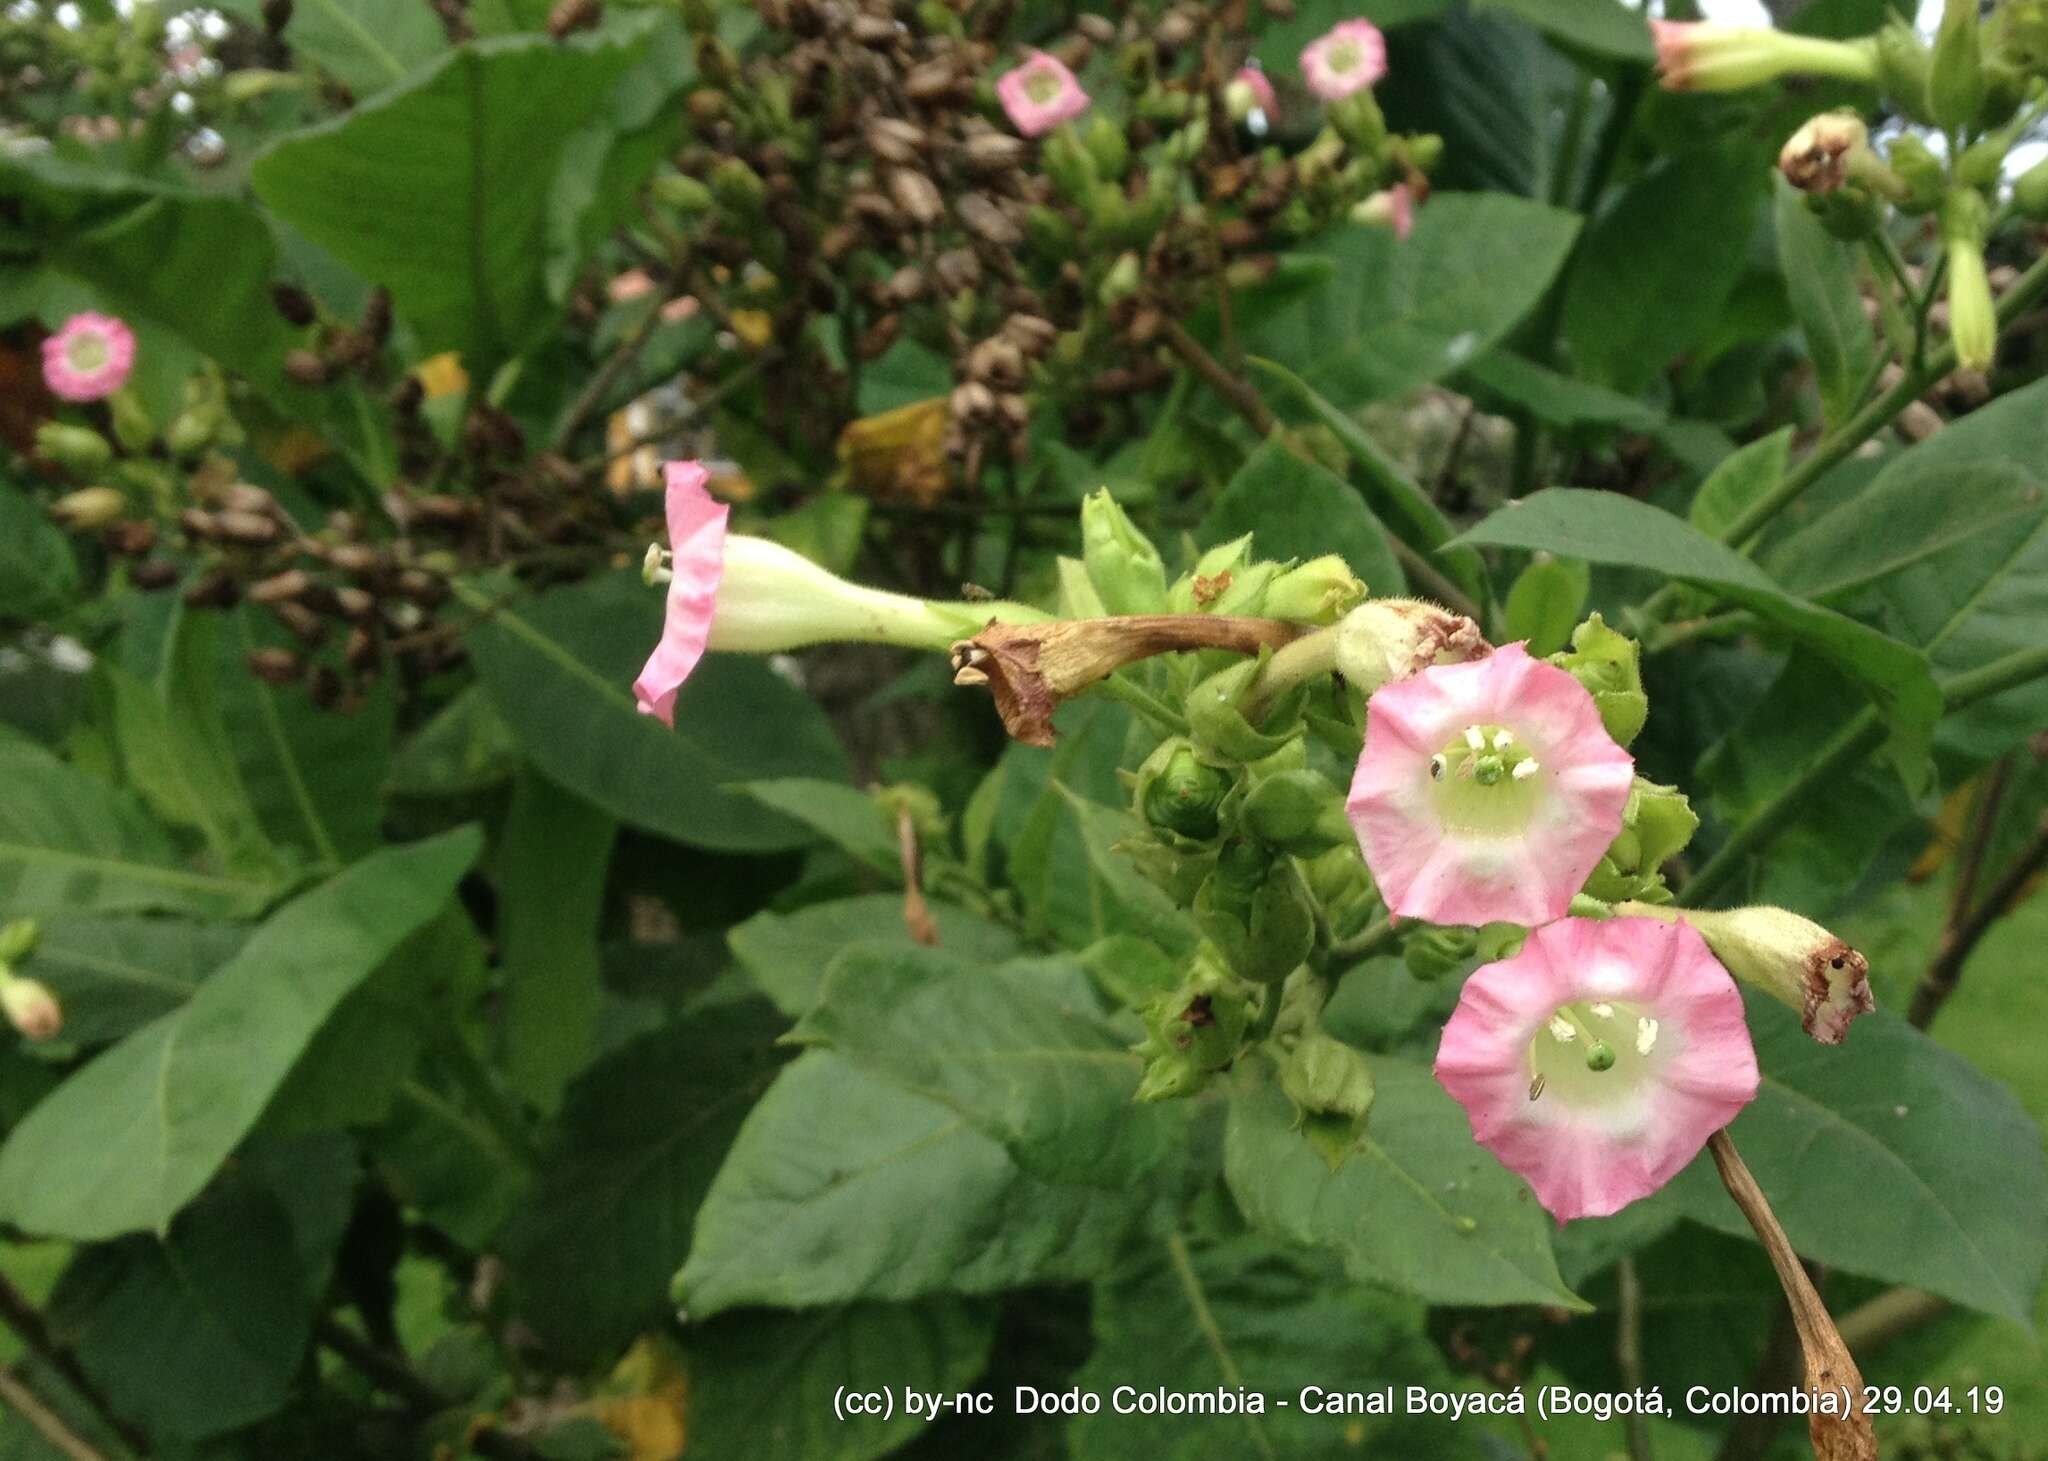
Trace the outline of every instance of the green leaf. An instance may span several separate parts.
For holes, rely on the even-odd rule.
[[[1083,1392],[1106,1396],[1126,1385],[1138,1392],[1254,1392],[1264,1399],[1263,1414],[1115,1414],[1111,1408],[1070,1421],[1068,1435],[1075,1461],[1202,1461],[1217,1456],[1286,1458],[1290,1461],[1377,1456],[1460,1458],[1480,1455],[1478,1436],[1444,1416],[1409,1416],[1397,1400],[1392,1416],[1336,1417],[1307,1410],[1311,1388],[1330,1396],[1420,1385],[1436,1390],[1455,1388],[1449,1368],[1425,1332],[1423,1306],[1347,1283],[1323,1262],[1255,1235],[1196,1242],[1174,1232],[1115,1280],[1099,1285],[1092,1310],[1095,1348],[1072,1382]]]
[[[1650,34],[1642,15],[1617,0],[1481,0],[1479,14],[1495,8],[1515,13],[1555,40],[1572,48],[1629,61],[1650,61],[1654,55]]]
[[[904,953],[916,947],[904,922],[902,895],[882,893],[829,901],[788,913],[764,911],[729,929],[726,938],[735,959],[775,1005],[790,1017],[802,1016],[815,1004],[832,958],[853,946]],[[939,947],[948,953],[978,964],[997,965],[1024,952],[1013,932],[949,904],[930,904],[939,932]]]
[[[93,918],[61,917],[44,921],[28,972],[52,988],[64,1010],[64,1038],[86,1046],[118,1039],[186,1003],[196,986],[237,951],[247,934],[238,927],[159,918],[125,917]]]
[[[1831,236],[1809,209],[1806,196],[1780,178],[1776,183],[1774,220],[1778,259],[1792,308],[1805,337],[1827,422],[1839,427],[1856,410],[1861,392],[1872,379],[1878,357],[1875,336],[1862,307],[1855,247]]]
[[[697,1318],[742,1305],[813,1306],[865,1298],[899,1300],[946,1292],[984,1294],[1014,1287],[1095,1277],[1152,1217],[1160,1195],[1147,1183],[1109,1189],[1051,1184],[1027,1175],[1000,1145],[945,1105],[864,1073],[836,1054],[812,1050],[785,1069],[745,1122],[697,1214],[688,1261],[676,1278],[672,1297]]]
[[[1223,490],[1196,531],[1196,543],[1207,548],[1252,533],[1255,553],[1261,558],[1307,560],[1329,552],[1339,553],[1376,596],[1400,595],[1406,591],[1406,580],[1381,526],[1356,490],[1321,466],[1296,456],[1277,435],[1260,446]]]
[[[1374,88],[1375,96],[1404,132],[1437,134],[1445,140],[1443,154],[1431,172],[1432,185],[1447,191],[1496,192],[1535,198],[1544,192],[1544,174],[1550,162],[1555,59],[1535,29],[1501,10],[1483,13],[1437,1],[1446,12],[1432,24],[1411,28],[1389,38],[1389,72]],[[1306,33],[1284,57],[1266,59],[1268,73],[1293,74],[1301,45],[1358,12],[1333,3],[1320,28]],[[1260,28],[1270,34],[1270,20]]]
[[[702,1461],[862,1461],[893,1452],[929,1422],[908,1412],[903,1397],[911,1391],[948,1397],[969,1387],[987,1361],[993,1338],[993,1314],[983,1306],[942,1299],[914,1305],[862,1304],[807,1313],[753,1313],[724,1318],[690,1334],[689,1455]],[[895,1404],[883,1414],[835,1414],[839,1395],[889,1392]]]
[[[117,1413],[143,1424],[152,1435],[197,1439],[235,1429],[272,1413],[283,1404],[303,1361],[315,1308],[303,1275],[288,1213],[270,1193],[251,1183],[236,1182],[182,1213],[163,1238],[137,1237],[82,1251],[51,1300],[51,1328],[72,1347],[85,1371],[103,1388]]]
[[[69,541],[25,493],[0,482],[0,620],[36,621],[55,617],[67,607],[78,582],[77,566]]]
[[[431,1224],[476,1252],[495,1242],[521,1203],[528,1184],[528,1171],[499,1134],[450,1095],[422,1078],[403,1080],[390,1118],[371,1134],[370,1150],[392,1183],[394,1194]]]
[[[1770,547],[1760,559],[1772,576],[1792,590],[1815,600],[1844,600],[1862,589],[1937,556],[1991,528],[2019,528],[2016,518],[2037,521],[2048,507],[2048,496],[2040,477],[2020,463],[1989,460],[1958,465],[1916,461],[1909,456],[1875,478],[1869,486]]]
[[[1021,1166],[1047,1180],[1112,1185],[1131,1182],[1162,1165],[1184,1131],[1184,1110],[1170,1105],[1132,1106],[1144,1063],[1130,1048],[1135,1032],[1113,1025],[1094,1004],[1092,986],[1079,966],[1055,961],[1017,961],[989,969],[939,948],[895,952],[856,948],[839,955],[827,975],[819,1002],[800,1021],[793,1038],[827,1045],[854,1064],[949,1106],[1008,1148]]]
[[[1764,1082],[1757,1097],[1729,1131],[1799,1253],[1822,1263],[1932,1292],[1964,1305],[2027,1322],[2048,1261],[2048,1169],[2039,1128],[2007,1089],[1903,1021],[1883,1013],[1858,1021],[1844,1045],[1821,1048],[1803,1033],[1795,1016],[1760,997],[1746,1002]],[[1729,1233],[1749,1232],[1703,1155],[1674,1183],[1673,1195],[1689,1216]]]
[[[251,166],[251,185],[269,208],[357,272],[390,288],[401,315],[418,331],[422,353],[457,350],[474,377],[486,378],[500,361],[527,348],[550,309],[544,285],[546,209],[565,141],[577,128],[599,114],[614,83],[639,57],[644,31],[628,44],[606,36],[567,41],[524,36],[467,43],[365,106],[272,144]]]
[[[1114,932],[1136,932],[1177,955],[1190,951],[1199,937],[1191,917],[1160,888],[1145,878],[1116,844],[1141,832],[1130,813],[1085,798],[1055,779],[1032,808],[1010,851],[1010,877],[1034,915],[1064,946],[1079,950]],[[1064,735],[1058,756],[1074,755],[1080,742],[1071,751]]]
[[[1941,713],[1941,699],[1921,652],[1861,623],[1785,592],[1748,559],[1696,531],[1688,523],[1647,504],[1618,494],[1551,487],[1496,512],[1462,537],[1460,542],[1530,549],[1645,569],[1699,585],[1785,629],[1861,683],[1885,715],[1903,729],[1916,732],[1932,725]]]
[[[1689,522],[1702,533],[1718,539],[1721,533],[1784,477],[1793,431],[1789,426],[1739,448],[1716,465],[1699,486],[1688,512]]]
[[[1232,1099],[1226,1145],[1226,1178],[1251,1224],[1281,1239],[1332,1249],[1355,1279],[1385,1284],[1433,1303],[1471,1305],[1529,1303],[1585,1308],[1559,1277],[1544,1215],[1528,1198],[1525,1184],[1474,1143],[1464,1114],[1425,1069],[1384,1056],[1371,1063],[1377,1092],[1365,1136],[1334,1173],[1296,1128],[1291,1105],[1275,1085],[1267,1083],[1239,1091]]]
[[[472,683],[460,691],[405,742],[392,760],[384,790],[397,797],[463,797],[510,781],[520,761],[518,744],[481,685]]]
[[[1562,330],[1579,371],[1594,382],[1632,393],[1645,387],[1667,363],[1693,346],[1713,327],[1742,270],[1763,197],[1756,156],[1737,148],[1688,151],[1631,184],[1590,228],[1576,254],[1564,297]]]
[[[1483,400],[1489,396],[1526,411],[1549,425],[1565,429],[1588,428],[1645,432],[1654,430],[1662,418],[1657,411],[1630,396],[1551,370],[1507,349],[1498,347],[1477,360],[1463,372],[1459,382]]]
[[[89,1241],[138,1230],[164,1231],[248,1132],[327,1016],[394,948],[441,909],[478,853],[480,838],[472,827],[375,854],[282,907],[256,930],[238,954],[201,986],[189,1003],[130,1036],[73,1075],[12,1132],[0,1155],[0,1215],[30,1231]]]
[[[1579,224],[1572,214],[1508,195],[1439,193],[1419,212],[1411,238],[1398,241],[1390,230],[1349,227],[1331,230],[1298,252],[1321,276],[1317,288],[1269,306],[1258,290],[1247,291],[1240,312],[1248,352],[1295,365],[1306,382],[1345,408],[1396,395],[1459,370],[1488,349],[1534,307],[1569,252]]]
[[[746,783],[737,788],[783,816],[803,824],[871,870],[897,882],[901,880],[900,854],[888,815],[872,796],[845,783],[811,778],[790,778]]]
[[[162,911],[208,916],[236,916],[253,911],[272,894],[272,883],[191,870],[178,859],[163,829],[145,815],[132,799],[27,741],[0,734],[0,782],[8,791],[0,800],[0,911],[10,916]]]
[[[333,75],[361,100],[393,84],[447,49],[447,33],[426,0],[295,0],[282,39],[297,54]],[[258,0],[229,0],[221,8],[253,24],[262,24],[262,7]]]
[[[674,731],[636,710],[629,687],[661,634],[662,597],[623,572],[495,608],[467,639],[480,677],[498,712],[535,764],[554,781],[632,826],[689,844],[724,851],[772,851],[803,845],[810,834],[788,819],[765,813],[757,800],[733,788],[737,783],[794,775],[846,782],[846,761],[816,703],[781,680],[758,659],[715,655],[700,663],[677,701]]]
[[[617,823],[614,818],[530,772],[516,783],[499,850],[500,972],[503,988],[502,1026],[508,1079],[514,1091],[542,1111],[553,1111],[568,1080],[588,1062],[603,997],[597,940]]]
[[[1505,608],[1507,641],[1526,640],[1529,654],[1541,657],[1564,649],[1583,611],[1590,586],[1590,572],[1583,562],[1537,554],[1517,578],[1508,593]]]
[[[607,1054],[569,1087],[554,1148],[541,1164],[539,1183],[503,1239],[517,1310],[557,1354],[583,1363],[616,1354],[637,1333],[660,1328],[669,1313],[665,1286],[688,1253],[694,1216],[748,1110],[768,1087],[780,1062],[772,1045],[783,1024],[764,1003],[755,1001],[702,1014],[645,1035]]]

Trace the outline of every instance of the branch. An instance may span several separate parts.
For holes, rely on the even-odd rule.
[[[0,1368],[0,1401],[20,1415],[45,1441],[72,1461],[108,1461],[107,1457],[81,1437],[53,1410],[48,1407],[11,1369]]]
[[[1641,1338],[1641,1287],[1633,1258],[1625,1255],[1617,1264],[1618,1312],[1616,1359],[1623,1386],[1639,1393],[1645,1388]],[[1631,1461],[1651,1461],[1651,1447],[1646,1416],[1633,1408],[1625,1417],[1625,1432]]]
[[[118,1417],[105,1395],[84,1371],[73,1354],[50,1335],[42,1314],[4,1275],[0,1275],[0,1323],[13,1333],[30,1353],[52,1369],[131,1449],[146,1454],[149,1440],[140,1430]]]
[[[1907,1020],[1917,1028],[1926,1029],[1957,987],[1964,963],[1992,924],[2014,908],[2024,895],[2028,883],[2048,864],[2048,817],[2041,820],[2034,837],[1981,903],[1945,932],[1937,952],[1913,996]]]

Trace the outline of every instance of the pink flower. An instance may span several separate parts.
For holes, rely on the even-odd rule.
[[[1662,85],[1672,91],[1726,91],[1758,86],[1788,74],[1826,75],[1864,84],[1874,82],[1877,75],[1876,37],[1845,41],[1795,35],[1768,28],[1734,26],[1711,22],[1649,21]]]
[[[1350,215],[1354,221],[1392,229],[1398,240],[1406,241],[1412,231],[1414,219],[1414,195],[1408,184],[1402,183],[1371,194],[1353,207]]]
[[[1270,80],[1258,66],[1246,66],[1237,72],[1231,84],[1232,88],[1242,87],[1247,104],[1244,109],[1247,116],[1253,108],[1263,112],[1269,124],[1278,120],[1280,113],[1277,95]]]
[[[1030,52],[1025,62],[1007,73],[997,83],[997,93],[1007,115],[1019,132],[1033,138],[1084,112],[1091,102],[1071,71],[1054,56],[1035,50]]]
[[[1643,917],[1606,920],[1567,919],[1535,930],[1518,954],[1474,971],[1443,1034],[1434,1069],[1441,1084],[1466,1109],[1475,1139],[1530,1184],[1542,1205],[1560,1220],[1607,1215],[1663,1186],[1756,1095],[1759,1074],[1738,991],[1694,928]]]
[[[714,500],[704,486],[709,474],[699,461],[666,463],[666,514],[670,545],[665,622],[662,637],[633,687],[639,710],[673,727],[676,696],[705,651],[723,570],[728,507]]]
[[[1364,743],[1346,809],[1386,906],[1395,915],[1451,925],[1507,921],[1533,926],[1560,917],[1620,830],[1633,778],[1633,760],[1605,731],[1592,697],[1569,672],[1530,657],[1523,646],[1513,643],[1471,663],[1435,665],[1381,686],[1370,695]]]
[[[1299,60],[1310,89],[1323,98],[1333,102],[1374,84],[1386,74],[1385,44],[1381,32],[1367,20],[1343,21],[1304,49]]]
[[[57,332],[43,341],[43,373],[47,384],[56,395],[68,401],[85,402],[103,399],[124,385],[132,369],[136,347],[133,333],[122,320],[92,312],[71,316]]]

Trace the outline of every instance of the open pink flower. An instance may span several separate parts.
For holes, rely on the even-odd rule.
[[[43,373],[50,390],[62,399],[77,402],[100,400],[112,394],[125,383],[133,367],[136,345],[133,333],[121,319],[86,311],[68,318],[62,327],[43,342]]]
[[[1571,675],[1512,644],[1468,664],[1435,665],[1381,686],[1370,696],[1364,742],[1346,808],[1384,902],[1393,914],[1451,925],[1507,921],[1533,926],[1561,916],[1620,830],[1633,778],[1633,759],[1606,733],[1591,695]]]
[[[699,461],[666,464],[666,513],[670,546],[666,570],[670,572],[663,635],[633,687],[639,710],[673,726],[676,696],[705,651],[723,570],[728,507],[714,500],[704,486],[709,474]]]
[[[997,83],[998,98],[1010,120],[1023,135],[1033,138],[1086,111],[1091,101],[1069,68],[1052,55],[1033,50],[1024,63],[1008,72]]]
[[[1309,88],[1326,100],[1335,101],[1373,85],[1387,73],[1385,43],[1381,32],[1367,20],[1355,19],[1342,22],[1301,51],[1300,63]]]
[[[1474,971],[1443,1033],[1434,1069],[1441,1084],[1466,1109],[1475,1139],[1530,1184],[1542,1205],[1560,1220],[1606,1215],[1662,1187],[1755,1096],[1760,1078],[1739,992],[1694,928],[1645,918],[1566,919],[1535,930],[1518,954]]]

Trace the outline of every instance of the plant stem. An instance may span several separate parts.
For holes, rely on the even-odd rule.
[[[1696,907],[1719,892],[1732,879],[1744,859],[1761,849],[1790,821],[1810,792],[1839,772],[1859,762],[1885,741],[1887,730],[1875,707],[1867,706],[1838,731],[1765,806],[1739,828],[1687,882],[1675,900],[1681,906]],[[1956,713],[1986,698],[2048,674],[2048,644],[2010,654],[1940,683],[1946,714]]]
[[[0,1323],[16,1336],[25,1349],[50,1368],[131,1448],[141,1454],[147,1451],[147,1438],[140,1430],[120,1419],[103,1392],[82,1369],[75,1356],[52,1336],[41,1312],[4,1275],[0,1275]]]
[[[449,1029],[436,1044],[444,1068],[467,1097],[477,1113],[516,1162],[530,1169],[537,1164],[539,1152],[522,1116],[483,1061],[459,1029]]]
[[[1392,917],[1388,916],[1376,920],[1351,938],[1334,942],[1329,947],[1328,954],[1331,959],[1355,962],[1385,951],[1395,943],[1397,934]]]
[[[10,1369],[0,1367],[0,1400],[6,1408],[17,1413],[53,1448],[72,1461],[108,1461],[107,1457],[75,1432],[62,1417],[49,1407]]]
[[[2048,818],[2044,818],[2026,849],[2015,860],[1984,900],[1957,925],[1945,933],[1935,956],[1913,996],[1907,1020],[1917,1028],[1926,1029],[1958,986],[1964,963],[1992,924],[2012,910],[2024,895],[2027,885],[2048,863]]]
[[[1269,437],[1281,424],[1248,380],[1231,373],[1176,321],[1168,318],[1163,325],[1163,338],[1170,349],[1240,414],[1261,438]]]
[[[1135,711],[1151,723],[1156,730],[1168,735],[1182,735],[1188,731],[1187,722],[1181,713],[1119,671],[1100,682],[1102,692]]]
[[[1623,1386],[1638,1393],[1645,1388],[1641,1340],[1641,1288],[1633,1256],[1624,1256],[1616,1266],[1618,1312],[1616,1357]],[[1646,1415],[1632,1409],[1625,1418],[1625,1432],[1631,1461],[1653,1461]]]

